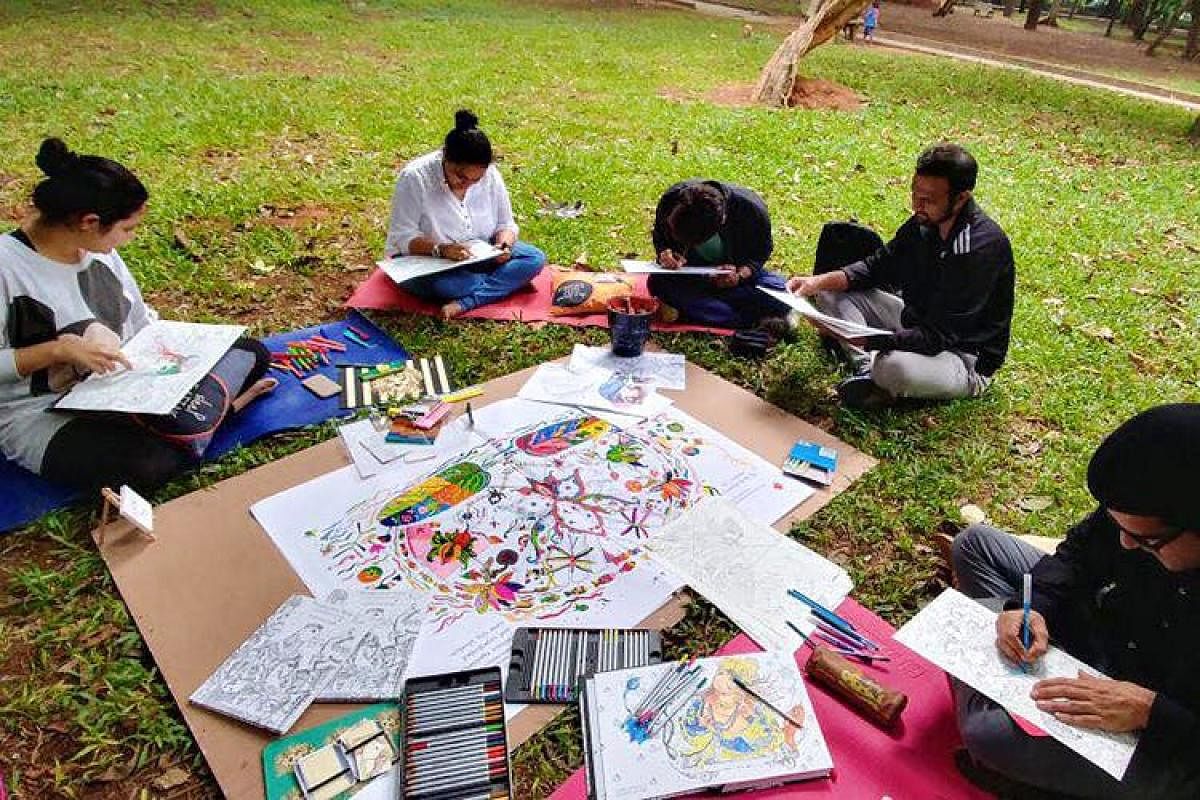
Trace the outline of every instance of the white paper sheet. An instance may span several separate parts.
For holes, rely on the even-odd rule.
[[[1136,747],[1137,737],[1132,734],[1114,734],[1071,726],[1038,709],[1030,695],[1033,685],[1043,679],[1054,677],[1076,678],[1080,670],[1098,676],[1102,674],[1054,646],[1027,674],[1001,655],[995,645],[995,613],[953,589],[948,589],[896,632],[894,639],[991,699],[1012,713],[1023,717],[1118,780],[1124,775]]]
[[[845,339],[859,338],[876,335],[891,335],[891,331],[858,324],[822,313],[809,301],[788,291],[775,290],[759,285],[759,290],[794,309],[807,319],[819,323],[831,332]]]
[[[609,347],[595,347],[575,343],[569,364],[572,371],[582,371],[599,368],[623,375],[629,375],[647,381],[649,385],[662,389],[683,391],[686,387],[686,357],[681,354],[658,352],[647,352],[635,357],[617,357]]]
[[[368,478],[393,469],[400,464],[426,462],[438,459],[467,448],[476,443],[467,418],[460,416],[443,425],[433,445],[418,445],[386,442],[386,431],[378,431],[369,419],[360,420],[340,426],[338,432],[359,476],[363,478]]]
[[[786,624],[789,620],[807,632],[816,628],[805,606],[786,593],[795,588],[828,608],[835,608],[850,592],[854,584],[844,569],[762,522],[753,521],[726,499],[711,496],[676,517],[646,543],[653,558],[715,605],[764,649],[792,653],[804,643],[801,637]]]
[[[573,369],[570,365],[548,363],[540,366],[518,392],[518,398],[548,403],[585,407],[645,417],[660,413],[674,402],[668,397],[658,394],[649,379],[615,373],[611,370],[596,368]]]
[[[317,693],[317,702],[369,702],[393,700],[401,695],[412,652],[424,620],[427,596],[419,591],[354,592],[338,589],[325,598],[325,603],[350,614],[355,618],[351,626],[357,632],[352,647],[328,681]]]
[[[459,261],[443,258],[435,258],[431,256],[402,256],[378,261],[377,265],[395,282],[399,284],[417,277],[422,277],[488,260],[501,254],[501,250],[486,242],[476,240],[468,243],[472,257]]]
[[[153,533],[153,507],[147,500],[127,485],[121,485],[120,490],[120,515],[142,530],[148,533]]]
[[[589,755],[593,763],[598,797],[602,800],[646,800],[717,787],[769,784],[794,776],[818,777],[829,774],[834,765],[800,673],[790,654],[760,653],[697,660],[706,684],[695,693],[685,690],[659,712],[665,721],[657,729],[651,724],[649,737],[638,736],[631,718],[662,675],[676,669],[676,663],[601,673],[589,681],[587,698]],[[792,726],[774,710],[737,686],[734,676],[802,725]]]
[[[669,269],[654,261],[649,261],[622,259],[620,263],[625,272],[637,274],[656,274],[686,276],[709,276],[717,274],[723,271],[719,267],[711,266],[685,265],[676,269]]]
[[[357,637],[351,614],[304,596],[294,595],[282,604],[189,698],[193,703],[277,733],[287,732],[341,665]]]
[[[133,367],[104,375],[94,374],[75,386],[55,404],[57,409],[125,412],[160,415],[169,414],[185,396],[216,364],[245,331],[245,326],[204,324],[159,320],[145,327],[121,347]]]
[[[320,597],[337,588],[416,588],[429,594],[431,609],[411,661],[410,674],[427,674],[507,663],[512,630],[519,625],[546,624],[631,627],[662,605],[679,583],[648,562],[642,544],[671,518],[707,494],[719,493],[743,505],[754,518],[772,523],[806,497],[810,490],[782,477],[778,468],[678,410],[624,427],[573,410],[508,399],[477,410],[475,433],[491,439],[435,464],[405,464],[364,481],[349,466],[258,502],[250,510],[309,588]]]

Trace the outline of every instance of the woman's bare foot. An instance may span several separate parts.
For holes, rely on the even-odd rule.
[[[231,407],[234,413],[239,412],[252,402],[260,397],[272,392],[278,387],[278,380],[274,378],[262,378],[254,383],[234,400]]]
[[[457,301],[453,301],[442,306],[441,310],[442,316],[444,320],[450,320],[455,318],[465,312],[465,310]]]

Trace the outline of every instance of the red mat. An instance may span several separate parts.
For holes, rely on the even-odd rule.
[[[504,300],[474,309],[461,316],[467,319],[483,319],[503,321],[542,322],[572,326],[589,326],[608,327],[607,315],[603,314],[575,316],[556,316],[550,314],[552,291],[552,271],[548,268],[542,270],[527,289],[518,291]],[[359,285],[346,304],[350,308],[395,311],[436,316],[440,314],[440,306],[424,301],[403,290],[381,270],[377,268],[366,281]],[[674,323],[662,323],[655,321],[653,330],[664,332],[705,332],[720,335],[731,335],[733,330],[697,325]],[[635,292],[646,296],[646,275],[631,275],[635,282]]]
[[[987,800],[992,796],[972,786],[956,769],[952,755],[961,744],[955,720],[953,702],[945,673],[891,639],[893,627],[849,598],[839,608],[839,612],[872,639],[888,643],[886,648],[893,661],[877,667],[864,667],[864,671],[879,678],[882,683],[909,694],[909,704],[896,731],[889,734],[862,718],[817,684],[806,681],[813,705],[834,760],[835,770],[831,778],[789,784],[782,787],[737,795],[758,800],[779,800],[796,797],[822,797],[852,800]],[[586,800],[586,779],[581,769],[553,794],[549,800]],[[741,634],[718,652],[727,655],[760,650],[747,636]],[[799,650],[800,657],[807,659],[808,649]]]

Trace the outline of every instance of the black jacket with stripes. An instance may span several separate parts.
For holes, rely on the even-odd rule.
[[[1015,269],[1010,241],[1000,227],[971,200],[964,207],[945,241],[934,227],[922,226],[912,217],[900,227],[893,239],[869,257],[844,268],[852,291],[879,288],[900,293],[905,305],[901,319],[903,329],[889,336],[870,337],[868,347],[875,350],[900,350],[932,355],[948,349],[977,355],[976,372],[989,376],[1002,366],[1008,350],[1014,301]]]

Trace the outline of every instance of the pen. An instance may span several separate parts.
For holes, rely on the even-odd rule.
[[[797,590],[789,589],[787,594],[809,606],[813,614],[821,620],[842,633],[865,646],[875,650],[880,650],[879,645],[866,637],[858,633],[854,625]]]
[[[1031,609],[1032,581],[1032,575],[1028,572],[1023,575],[1023,610],[1022,633],[1022,644],[1027,654],[1031,643],[1030,613]],[[1023,660],[1021,666],[1023,672],[1029,672],[1028,664]]]

